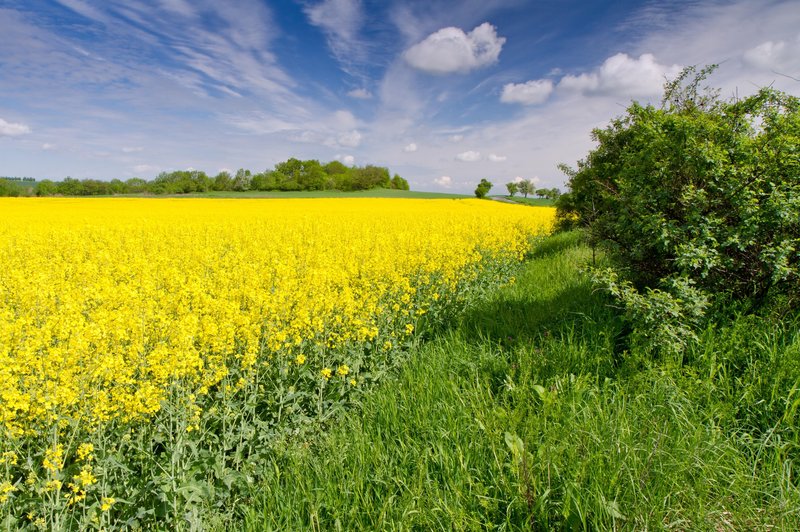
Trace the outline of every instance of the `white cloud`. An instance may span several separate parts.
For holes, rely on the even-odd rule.
[[[490,65],[497,61],[501,50],[506,38],[497,36],[496,28],[487,22],[480,25],[468,33],[456,27],[447,27],[439,30],[413,46],[404,52],[404,57],[407,63],[413,67],[434,74],[443,74],[459,72],[465,72]]]
[[[307,130],[297,131],[291,133],[288,137],[289,140],[293,142],[312,143],[318,143],[322,142],[320,135],[315,132]],[[329,144],[335,144],[332,140]]]
[[[355,163],[355,157],[352,155],[346,155],[336,154],[335,159],[340,161],[346,165],[351,166]]]
[[[681,70],[681,66],[674,64],[669,66],[658,63],[654,55],[649,53],[641,54],[638,59],[633,58],[624,53],[619,53],[610,57],[595,71],[578,75],[569,75],[562,77],[558,85],[559,89],[578,92],[588,95],[607,95],[631,97],[636,96],[652,96],[661,94],[665,82],[669,79],[673,79]]]
[[[349,111],[345,110],[338,110],[333,113],[332,120],[335,127],[343,129],[354,129],[357,124],[357,120],[353,114]]]
[[[474,151],[467,151],[457,154],[455,159],[465,162],[475,162],[480,160],[481,156],[480,152]]]
[[[507,157],[494,154],[489,154],[488,159],[489,161],[494,162],[503,162],[507,160]]]
[[[356,130],[352,130],[352,131],[340,134],[338,137],[337,141],[339,145],[347,147],[352,147],[354,148],[359,146],[361,142],[362,138],[362,134]]]
[[[348,92],[347,95],[352,98],[365,100],[370,99],[373,97],[372,93],[368,90],[364,88],[357,88],[359,89],[354,89]]]
[[[137,173],[155,173],[158,169],[158,167],[146,164],[140,164],[142,165],[137,165],[133,167],[133,170]]]
[[[434,183],[440,186],[440,187],[449,188],[453,185],[452,178],[450,178],[452,177],[444,175],[446,176],[441,176],[438,178],[434,179]]]
[[[534,105],[544,103],[553,91],[554,86],[552,80],[534,80],[518,84],[510,83],[505,85],[501,94],[500,101],[504,103],[517,103],[525,105]]]
[[[464,135],[460,134],[451,135],[448,139],[450,142],[457,143],[461,142],[464,138]]]
[[[0,119],[0,137],[6,136],[10,137],[14,137],[19,136],[30,133],[31,131],[30,127],[24,124],[20,123],[16,123],[8,122],[1,118]]]
[[[775,41],[766,41],[746,51],[743,55],[743,60],[746,65],[757,68],[771,71],[796,77],[800,74],[800,36],[793,42],[788,42],[783,40]]]
[[[51,150],[55,148],[55,145],[50,143],[43,143],[41,147],[41,149],[46,151]]]
[[[416,143],[410,143],[403,148],[403,151],[407,153],[412,153],[417,151],[418,147]]]

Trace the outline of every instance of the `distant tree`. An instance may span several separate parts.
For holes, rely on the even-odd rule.
[[[230,173],[226,171],[220,171],[214,178],[212,186],[212,190],[219,191],[224,191],[231,190],[232,180]]]
[[[493,186],[493,184],[484,178],[480,182],[475,190],[475,194],[477,198],[481,199],[485,197]]]
[[[324,187],[327,180],[327,175],[324,169],[318,160],[307,160],[302,162],[299,173],[297,176],[297,180],[300,190],[322,190]]]
[[[46,179],[38,182],[36,189],[36,195],[44,197],[45,196],[52,196],[58,193],[56,183],[50,180]]]
[[[397,174],[395,174],[391,181],[391,188],[399,190],[409,190],[410,188],[408,181]]]
[[[20,192],[20,187],[14,183],[9,180],[4,178],[0,178],[0,196],[19,196]]]
[[[250,170],[246,170],[241,167],[237,172],[231,183],[230,190],[237,191],[245,191],[250,190],[252,177]]]
[[[518,183],[514,182],[510,182],[505,184],[510,196],[513,197],[515,193],[519,191],[518,187]]]
[[[271,171],[264,171],[253,175],[250,184],[251,190],[267,191],[276,189],[276,183]]]
[[[57,184],[57,189],[59,194],[67,196],[76,196],[83,195],[83,184],[77,179],[70,177],[66,177],[64,180]]]
[[[190,172],[190,178],[193,182],[195,191],[200,192],[206,192],[212,189],[213,182],[209,176],[205,172],[196,170]]]
[[[127,188],[124,182],[119,179],[114,179],[109,182],[109,190],[111,194],[123,194],[127,192]]]
[[[388,168],[370,165],[352,170],[353,178],[353,190],[366,190],[374,188],[390,188],[391,184],[390,176]]]
[[[82,194],[91,196],[96,195],[109,195],[111,192],[109,182],[92,179],[85,179],[81,181],[82,187]]]
[[[129,179],[125,181],[125,185],[129,193],[142,193],[147,191],[148,183],[147,181],[143,179],[138,177],[134,177]]]
[[[549,192],[549,190],[544,188],[538,188],[540,189],[535,189],[535,192],[534,192],[538,199],[539,198],[544,198],[548,196]]]
[[[344,174],[348,171],[348,167],[338,160],[335,160],[328,163],[323,167],[326,174],[331,175]]]
[[[530,194],[534,193],[534,186],[532,181],[527,180],[523,180],[517,183],[519,193],[520,192],[526,199],[529,193]]]

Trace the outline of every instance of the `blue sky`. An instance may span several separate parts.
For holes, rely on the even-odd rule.
[[[504,183],[518,178],[533,179],[541,186],[564,186],[557,163],[573,164],[591,149],[590,131],[622,113],[631,99],[658,103],[663,82],[686,65],[721,63],[711,82],[722,89],[723,96],[748,94],[767,84],[800,96],[800,4],[795,1],[683,1],[667,2],[540,0],[280,0],[105,0],[0,0],[0,175],[46,178],[152,178],[161,171],[194,168],[213,174],[242,167],[259,172],[291,157],[385,165],[408,179],[415,190],[470,192],[484,176],[502,192]]]

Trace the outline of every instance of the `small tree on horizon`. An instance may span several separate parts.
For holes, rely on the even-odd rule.
[[[518,184],[515,182],[510,182],[505,184],[510,196],[513,197],[516,192],[518,192]]]
[[[492,188],[493,184],[484,178],[480,182],[475,190],[475,194],[477,198],[482,199],[486,196],[491,188]]]
[[[526,199],[530,193],[534,193],[535,188],[533,182],[529,180],[523,180],[517,183],[518,191],[523,194]]]

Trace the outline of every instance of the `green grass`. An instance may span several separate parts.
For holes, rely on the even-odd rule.
[[[113,197],[141,197],[164,198],[266,198],[270,199],[291,198],[397,198],[426,199],[458,199],[472,197],[466,195],[416,191],[408,191],[379,188],[375,189],[347,192],[333,190],[323,191],[248,191],[244,192],[224,191],[212,191],[200,193],[177,194],[171,195],[131,194],[119,195]]]
[[[494,199],[501,201],[511,202],[534,206],[554,206],[555,202],[553,200],[542,198],[525,197],[519,196],[497,195],[499,196],[490,196]]]
[[[336,421],[322,436],[276,444],[266,480],[253,488],[253,499],[240,509],[247,530],[427,530],[674,529],[681,530],[800,529],[800,498],[796,478],[800,447],[797,427],[800,386],[800,339],[797,315],[768,320],[742,316],[704,332],[701,344],[681,362],[654,361],[626,351],[623,323],[603,297],[593,291],[579,270],[592,256],[576,235],[559,235],[544,242],[512,285],[497,291],[488,300],[469,310],[458,323],[410,354],[394,378],[365,395],[359,407]]]

